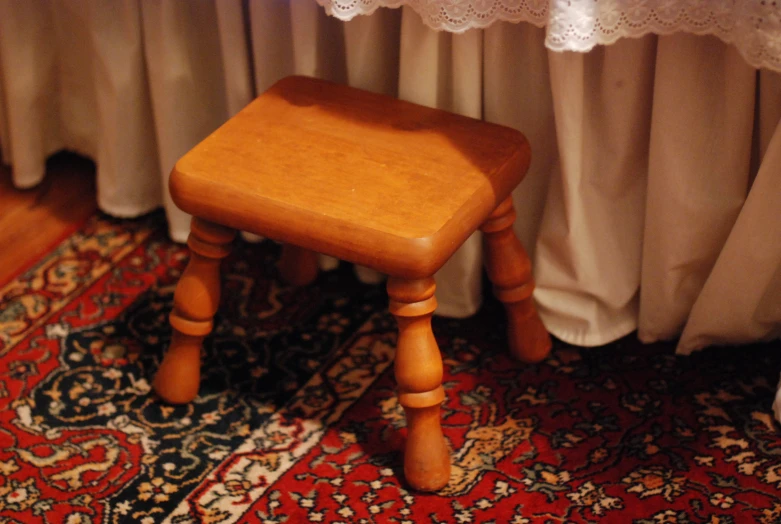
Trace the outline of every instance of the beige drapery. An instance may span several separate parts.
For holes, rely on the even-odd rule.
[[[185,239],[189,219],[170,202],[164,180],[176,159],[278,78],[294,73],[318,76],[516,127],[529,137],[535,154],[528,177],[514,194],[519,217],[516,229],[534,257],[538,302],[546,325],[557,337],[579,345],[600,345],[637,329],[643,341],[682,336],[678,351],[685,353],[712,343],[740,343],[779,336],[781,323],[781,78],[777,73],[752,70],[732,48],[711,37],[680,35],[623,40],[585,55],[549,52],[543,47],[544,31],[526,24],[502,24],[460,35],[433,32],[408,10],[384,10],[343,23],[326,16],[312,0],[131,1],[65,0],[15,2],[0,0],[0,141],[4,162],[13,164],[15,184],[23,188],[40,182],[46,155],[65,147],[93,157],[98,165],[98,204],[111,215],[134,216],[164,204],[174,239]],[[480,305],[480,240],[473,236],[437,276],[440,313],[457,317],[472,314]]]

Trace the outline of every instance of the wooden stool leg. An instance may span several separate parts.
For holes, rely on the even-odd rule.
[[[153,386],[158,395],[167,402],[177,404],[190,402],[197,395],[200,381],[200,355],[203,338],[213,329],[213,317],[218,307],[220,296],[220,260],[230,253],[230,244],[236,234],[234,230],[193,217],[188,243],[191,254],[190,260],[176,287],[173,310],[169,318],[173,331],[171,344],[155,377]]]
[[[524,362],[537,362],[542,360],[549,354],[551,347],[551,339],[539,317],[532,296],[534,285],[529,257],[513,230],[515,214],[511,197],[507,197],[494,211],[481,228],[484,234],[485,263],[488,275],[494,286],[494,294],[504,304],[508,319],[508,344],[513,355]]]
[[[282,279],[290,284],[297,286],[302,286],[310,284],[317,278],[319,271],[319,267],[317,253],[289,244],[284,244],[278,264],[279,273]]]
[[[431,328],[431,317],[436,307],[436,300],[434,296],[435,284],[433,278],[410,280],[390,278],[387,287],[390,298],[390,311],[397,319],[399,330],[395,363],[395,372],[399,393],[399,401],[406,413],[408,432],[404,458],[404,470],[407,481],[413,488],[423,491],[434,491],[446,486],[450,475],[450,457],[440,424],[440,405],[444,398],[444,390],[442,386],[443,369],[442,358]]]

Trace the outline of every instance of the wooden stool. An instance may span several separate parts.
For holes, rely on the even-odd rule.
[[[184,156],[177,164],[170,178],[171,195],[178,206],[194,216],[188,241],[192,257],[177,287],[170,319],[173,330],[171,345],[154,380],[154,389],[168,403],[187,403],[198,394],[201,342],[210,331],[220,297],[219,263],[228,253],[237,229],[249,231],[286,243],[280,270],[289,281],[303,285],[317,277],[316,251],[387,273],[391,313],[397,318],[399,330],[395,368],[400,403],[406,411],[408,431],[404,470],[409,485],[420,490],[438,490],[449,481],[449,452],[440,427],[440,405],[444,398],[442,359],[430,325],[436,307],[434,274],[478,227],[485,233],[485,263],[497,297],[504,303],[508,316],[509,348],[519,359],[533,363],[546,357],[552,343],[533,306],[531,264],[512,228],[515,216],[510,194],[524,176],[530,161],[530,149],[522,134],[512,129],[308,77],[284,78]]]

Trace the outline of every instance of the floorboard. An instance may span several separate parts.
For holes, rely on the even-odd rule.
[[[23,190],[14,188],[11,181],[11,169],[7,166],[0,166],[0,285],[3,285],[33,263],[97,211],[94,164],[85,158],[66,153],[53,155],[47,164],[47,173],[43,182],[34,188]]]

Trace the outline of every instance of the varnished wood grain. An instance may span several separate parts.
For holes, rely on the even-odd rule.
[[[191,255],[188,264],[177,285],[174,297],[174,307],[169,319],[173,329],[172,341],[156,374],[153,385],[158,395],[167,402],[177,404],[190,402],[197,394],[200,382],[200,357],[203,338],[213,330],[213,317],[217,310],[220,298],[220,261],[230,253],[231,243],[236,235],[236,231],[194,217],[191,223],[191,231],[188,240]]]
[[[440,405],[444,399],[442,358],[431,328],[431,317],[436,307],[434,273],[479,226],[486,234],[486,265],[497,295],[507,309],[511,350],[526,361],[544,357],[551,345],[531,298],[533,286],[529,259],[511,228],[515,217],[510,194],[525,174],[531,156],[527,142],[517,131],[351,88],[302,77],[290,77],[278,83],[182,158],[171,175],[171,193],[176,204],[194,215],[190,245],[193,257],[177,289],[171,323],[175,334],[154,386],[164,399],[183,403],[197,395],[198,359],[203,336],[209,332],[219,294],[218,259],[226,253],[233,228],[247,230],[287,243],[279,273],[290,282],[308,283],[317,276],[314,251],[342,258],[389,274],[390,310],[397,320],[399,329],[395,367],[400,403],[406,412],[408,432],[403,469],[408,483],[417,490],[436,491],[448,483],[450,468],[449,450],[440,425]]]
[[[290,77],[279,82],[184,156],[176,165],[169,184],[177,206],[196,216],[242,230],[246,230],[408,278],[424,278],[434,273],[522,179],[531,157],[525,137],[515,130],[359,90],[304,77]]]
[[[47,173],[43,182],[34,188],[22,190],[14,189],[11,180],[11,169],[7,166],[0,166],[0,286],[34,263],[97,211],[94,164],[87,160],[70,154],[60,154],[52,158],[47,164]]]
[[[442,386],[443,366],[441,354],[431,328],[431,318],[437,304],[434,295],[435,283],[433,278],[410,280],[391,278],[386,285],[390,299],[390,311],[396,318],[399,329],[394,369],[398,386],[399,402],[405,410],[408,430],[404,456],[404,471],[407,482],[417,490],[426,491],[436,491],[445,486],[449,480],[450,470],[449,451],[441,429],[440,416],[440,406],[446,395]]]
[[[506,310],[508,326],[507,330],[508,342],[511,353],[517,358],[525,362],[539,362],[548,356],[552,346],[550,337],[539,317],[532,296],[534,285],[531,262],[525,250],[513,230],[513,225],[516,215],[511,198],[507,198],[496,209],[481,227],[484,234],[484,262],[489,277],[493,284],[494,294],[503,304]]]

